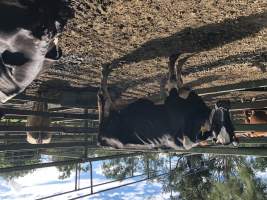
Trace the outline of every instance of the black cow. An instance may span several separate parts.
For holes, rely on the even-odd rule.
[[[198,95],[193,91],[182,86],[181,71],[181,65],[175,66],[175,63],[179,55],[174,55],[170,57],[169,66],[168,95],[163,104],[157,105],[151,101],[146,99],[141,99],[129,104],[123,108],[118,108],[115,102],[113,102],[107,88],[107,84],[108,68],[105,68],[102,73],[102,80],[98,97],[99,115],[100,123],[98,141],[99,145],[104,146],[109,146],[117,148],[125,148],[130,147],[137,148],[150,147],[171,148],[176,149],[183,146],[186,150],[198,145],[200,140],[204,140],[211,136],[216,143],[227,144],[236,141],[234,130],[229,114],[229,102],[218,102],[213,109],[210,109]]]
[[[61,56],[61,52],[57,44],[57,36],[62,30],[68,19],[73,16],[73,14],[66,0],[1,0],[0,3],[0,100],[2,103],[8,100],[24,90],[43,70],[45,66],[49,66],[53,61],[58,60]]]

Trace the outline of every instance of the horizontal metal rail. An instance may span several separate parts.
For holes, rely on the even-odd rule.
[[[142,155],[145,153],[152,153],[148,151],[150,150],[140,150],[136,151],[135,149],[136,152],[124,154],[121,154],[105,156],[91,158],[87,158],[71,159],[63,161],[58,161],[47,163],[42,163],[34,164],[23,166],[17,166],[2,168],[0,169],[0,173],[4,173],[16,171],[21,170],[28,170],[53,166],[58,166],[71,164],[84,162],[88,162],[104,160],[111,159],[129,157]],[[177,152],[184,153],[195,153],[200,154],[207,153],[211,154],[228,155],[247,155],[262,156],[267,157],[267,153],[266,148],[242,147],[237,148],[221,147],[194,147],[196,148],[192,148],[190,151],[182,150],[171,150],[167,151],[168,153],[172,152],[173,153]],[[129,149],[123,149],[121,150],[127,151],[131,150]],[[163,151],[158,151],[161,152]]]
[[[230,84],[226,85],[218,86],[207,88],[202,88],[194,90],[200,95],[200,96],[214,94],[221,94],[231,92],[247,90],[257,88],[267,87],[267,79],[263,79],[261,80],[247,81],[239,83],[234,84]]]
[[[154,179],[159,177],[164,176],[169,174],[169,172],[167,172],[153,176],[149,177],[139,180],[124,184],[110,188],[101,190],[96,192],[93,192],[88,194],[73,198],[72,198],[68,200],[73,200],[82,198],[96,194],[103,192],[104,192],[115,189],[123,187],[134,184],[148,180]]]
[[[236,111],[250,109],[258,109],[267,108],[267,100],[262,100],[264,101],[247,102],[242,102],[244,103],[238,102],[239,103],[235,102],[231,103],[231,108],[230,110],[232,111]]]
[[[61,134],[53,133],[52,138],[55,139],[65,141],[74,139],[75,140],[84,140],[85,135],[89,133],[84,133],[67,134]],[[11,140],[17,140],[21,141],[21,140],[26,138],[26,134],[24,132],[20,132],[19,134],[14,133],[10,134],[1,134],[0,132],[0,140],[6,140],[4,139]],[[95,134],[91,133],[93,134],[89,134],[89,136],[93,136],[97,135],[97,133]]]
[[[73,147],[79,147],[88,145],[92,147],[96,147],[96,145],[91,145],[91,143],[89,142],[59,142],[61,143],[57,143],[41,144],[30,144],[26,143],[22,144],[17,143],[5,145],[0,145],[0,151],[20,150],[26,150],[39,149],[56,148]]]
[[[86,190],[84,189],[89,189],[92,187],[90,186],[82,188],[81,188],[68,191],[47,196],[37,199],[38,200],[48,199],[51,198],[64,195],[67,194],[73,193],[79,191]],[[100,184],[96,184],[92,186],[94,187],[97,187],[103,185],[104,185],[112,183],[126,180],[135,178],[140,177],[147,175],[145,172],[144,174],[136,175],[128,177],[115,180],[106,182]]]
[[[97,128],[93,128],[75,127],[36,127],[18,126],[0,126],[0,132],[15,132],[15,134],[17,134],[16,132],[41,132],[39,131],[46,132],[53,132],[70,133],[97,133],[98,131],[98,129]],[[9,133],[8,133],[6,134],[11,134]]]
[[[222,147],[194,147],[196,148],[192,148],[188,153],[206,153],[210,154],[227,155],[236,155],[241,156],[251,155],[258,156],[267,157],[267,150],[266,148],[256,147],[240,147],[236,148]]]
[[[13,131],[15,135],[16,134],[19,132],[41,132],[39,131],[48,132],[53,132],[72,133],[94,133],[94,134],[98,133],[98,129],[96,128],[73,127],[34,127],[16,126],[0,126],[0,132],[6,132],[6,134],[11,135]],[[267,131],[267,124],[234,124],[235,130],[236,131],[240,132],[247,131]]]
[[[79,91],[79,87],[74,90],[70,91],[62,91],[60,97],[55,99],[48,98],[42,97],[31,96],[31,95],[20,94],[14,97],[13,100],[26,101],[30,101],[45,102],[53,104],[60,104],[65,107],[70,107],[89,108],[95,108],[97,99],[96,99],[98,88],[94,88],[86,91],[84,88],[83,91]]]
[[[239,83],[212,87],[207,88],[203,88],[193,89],[198,95],[206,97],[211,96],[218,96],[222,95],[226,93],[233,92],[253,91],[262,91],[261,89],[265,88],[264,89],[263,91],[267,91],[267,79],[263,79],[261,80],[247,81]],[[160,94],[159,92],[148,97],[147,98],[159,104],[164,102],[164,100]]]
[[[242,132],[253,131],[257,132],[255,131],[260,132],[267,132],[267,124],[235,124],[234,127],[235,127],[235,131]]]
[[[64,107],[59,107],[51,108],[50,107],[49,112],[59,112],[71,110],[80,110],[84,108],[70,107],[66,107],[62,106]]]
[[[252,138],[246,137],[240,137],[239,139],[239,143],[242,144],[267,144],[267,137],[256,137]]]
[[[21,166],[17,166],[2,168],[0,168],[0,173],[7,173],[16,171],[25,170],[30,170],[40,168],[50,167],[55,166],[69,165],[81,162],[84,160],[82,159],[67,159],[69,160],[59,161],[52,162],[46,163],[42,163],[27,165]]]
[[[195,147],[190,150],[184,150],[181,148],[180,150],[168,149],[164,150],[164,149],[157,150],[149,149],[133,149],[129,148],[121,149],[116,149],[116,151],[121,151],[138,152],[143,151],[141,152],[160,153],[185,153],[204,154],[209,154],[228,155],[242,156],[251,155],[265,157],[267,157],[267,149],[264,147],[234,147],[224,146],[220,145],[222,146],[211,146],[199,147]]]
[[[56,166],[68,165],[77,163],[81,163],[88,162],[105,160],[110,159],[121,158],[139,156],[144,154],[147,152],[130,152],[126,154],[117,154],[113,155],[96,157],[90,158],[86,158],[70,159],[62,161],[57,161],[46,163],[40,163],[27,165],[21,166],[16,166],[10,167],[0,168],[0,173],[5,173],[22,170],[30,170],[39,168],[43,168],[47,167]]]
[[[56,99],[47,98],[43,97],[32,96],[23,94],[20,94],[16,96],[11,100],[27,101],[31,101],[44,102],[55,104],[58,104],[58,100]]]
[[[22,150],[41,149],[57,148],[70,147],[79,147],[88,146],[89,149],[93,150],[102,149],[102,148],[92,144],[91,142],[84,142],[81,141],[77,142],[64,142],[45,144],[38,144],[18,143],[4,145],[0,145],[0,151]],[[251,143],[258,144],[265,144],[267,139],[263,138],[240,138],[240,143],[243,144]],[[134,149],[128,148],[126,149],[117,149],[114,151],[131,151],[129,152],[135,151],[139,152],[144,150],[148,152],[148,151],[155,152],[169,152],[169,151],[173,152],[173,150],[166,150],[162,149],[158,151],[159,150],[151,149]],[[228,148],[236,150],[235,149],[235,148],[228,147],[223,145],[223,149]],[[205,149],[211,148],[213,149],[216,147],[202,147]],[[176,151],[178,152],[182,152],[187,153],[187,151],[181,150]],[[251,148],[253,149],[255,147],[249,147],[248,146],[248,150]],[[105,150],[109,150],[114,150],[109,148]],[[222,149],[222,146],[218,147],[218,148]],[[196,147],[194,148],[198,148],[200,147]]]
[[[169,160],[170,163],[168,172],[164,172],[163,170],[152,170],[148,169],[148,172],[142,174],[134,175],[127,177],[110,181],[105,182],[97,184],[93,184],[93,178],[91,173],[91,185],[86,187],[80,188],[79,189],[75,188],[74,190],[66,191],[67,192],[58,193],[51,195],[43,197],[37,200],[49,199],[55,197],[72,193],[87,189],[91,189],[91,191],[90,193],[83,196],[75,197],[70,199],[76,199],[87,196],[93,195],[98,193],[103,192],[125,186],[133,184],[147,180],[152,179],[163,176],[167,175],[175,171],[175,169],[171,169],[171,160]],[[96,192],[93,189],[93,188],[104,185],[108,185],[108,184],[134,178],[141,177],[145,177],[146,175],[146,178],[130,182],[131,183],[122,184],[118,186],[112,187],[106,189],[100,190]],[[156,174],[151,176],[150,174]]]
[[[27,110],[9,109],[5,108],[1,108],[1,112],[5,114],[6,115],[10,114],[14,115],[25,116],[30,116],[30,115],[46,117],[59,118],[66,118],[83,119],[98,119],[98,115],[96,114],[82,114],[64,113],[47,112],[35,111]]]

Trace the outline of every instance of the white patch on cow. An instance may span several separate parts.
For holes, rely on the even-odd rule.
[[[58,37],[57,37],[56,38],[55,37],[53,41],[56,47],[57,45],[58,47]],[[54,22],[59,24],[59,22],[58,21]]]
[[[182,144],[183,142],[183,147],[187,150],[189,150],[194,147],[197,146],[198,146],[199,143],[195,143],[190,140],[189,137],[185,136],[184,135],[183,140]]]
[[[33,138],[30,134],[27,133],[27,139],[26,139],[28,143],[33,144],[38,144],[38,139]],[[50,137],[46,139],[42,139],[41,144],[49,144],[50,143],[52,138]]]
[[[33,144],[38,144],[36,139],[35,139],[28,134],[27,135],[27,139],[26,139],[28,143]]]
[[[157,139],[148,139],[149,145],[151,145],[151,148],[154,148],[158,146],[156,140]]]
[[[145,145],[148,145],[148,143],[147,143],[143,140],[141,138],[137,133],[135,133],[136,137]]]
[[[230,138],[228,132],[227,132],[225,127],[223,125],[220,131],[220,132],[217,137],[217,141],[216,143],[226,144],[230,142]]]
[[[176,144],[173,137],[168,134],[163,135],[161,138],[159,138],[147,139],[148,142],[145,142],[136,132],[135,134],[139,140],[144,144],[140,145],[134,144],[129,144],[125,145],[128,147],[141,148],[148,148],[148,149],[164,147],[169,147],[176,150],[181,150],[182,148],[176,145]]]
[[[162,146],[170,147],[171,148],[176,150],[180,150],[182,148],[176,145],[174,140],[173,137],[167,134],[168,135],[165,135],[161,138],[158,140],[160,141]]]
[[[106,141],[106,143],[113,147],[118,148],[123,148],[124,146],[118,139],[110,138],[103,137],[102,139]]]

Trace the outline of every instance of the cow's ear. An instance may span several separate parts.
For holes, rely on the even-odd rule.
[[[55,45],[52,46],[45,56],[45,58],[50,60],[53,61],[59,60],[62,55],[62,51],[60,47],[57,47],[59,46],[55,44]]]

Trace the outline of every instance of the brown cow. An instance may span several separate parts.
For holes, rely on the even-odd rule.
[[[245,123],[248,124],[267,124],[267,111],[261,110],[247,110],[244,112],[245,116]],[[247,136],[250,137],[265,137],[267,136],[267,132],[263,132],[263,131],[261,132],[251,132],[247,133]]]
[[[27,132],[27,141],[32,144],[46,144],[51,142],[52,134],[47,132],[40,131],[38,132]],[[33,127],[49,127],[50,121],[49,117],[41,116],[36,116],[32,115],[34,116],[28,116],[26,126]],[[34,111],[48,112],[48,106],[47,102],[34,102],[32,109]]]

